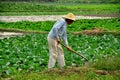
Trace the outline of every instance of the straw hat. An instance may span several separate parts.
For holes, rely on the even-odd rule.
[[[72,13],[68,13],[67,15],[63,16],[63,18],[68,19],[75,21],[75,15]]]

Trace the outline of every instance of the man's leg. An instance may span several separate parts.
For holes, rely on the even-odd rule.
[[[57,50],[57,44],[56,46],[57,42],[53,39],[49,38],[48,39],[49,52],[50,53],[49,56],[48,68],[53,68],[56,62],[57,56],[58,55]]]
[[[63,50],[61,46],[61,44],[60,44],[58,45],[57,45],[58,57],[58,64],[60,68],[64,67],[65,65],[64,54]]]

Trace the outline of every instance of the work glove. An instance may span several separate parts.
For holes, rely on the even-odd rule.
[[[60,45],[60,39],[59,38],[56,40],[58,45],[59,43]]]

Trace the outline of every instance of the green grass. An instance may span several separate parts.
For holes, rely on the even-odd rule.
[[[37,72],[31,72],[27,73],[23,72],[19,72],[15,75],[12,75],[9,77],[15,80],[29,80],[27,79],[32,80],[119,80],[119,75],[115,73],[103,75],[97,74],[93,71],[95,70],[90,70],[87,68],[76,68],[72,67],[74,68],[70,68],[63,70],[61,70],[55,69],[50,72],[44,71],[36,73]],[[3,79],[5,79],[4,77]],[[78,72],[75,72],[76,71]]]
[[[93,63],[91,67],[93,67],[100,70],[110,70],[108,71],[120,70],[120,65],[119,60],[120,62],[120,56],[118,55],[117,57],[113,56],[102,57],[97,60],[94,62]]]
[[[96,19],[90,20],[84,19],[78,20],[73,23],[67,27],[68,32],[79,32],[83,30],[90,30],[94,28],[99,28],[106,31],[112,31],[119,32],[120,30],[120,22],[119,24],[120,19],[118,18],[113,18],[111,19]],[[19,30],[17,29],[21,30],[25,30],[27,31],[32,30],[40,32],[41,31],[45,31],[49,32],[55,22],[56,21],[46,21],[32,22],[26,21],[23,21],[19,22],[0,22],[0,28],[9,29],[13,29],[17,30],[15,29]]]
[[[69,3],[36,3],[32,2],[34,3],[20,2],[1,2],[0,5],[1,6],[0,9],[0,14],[1,16],[6,15],[41,15],[50,14],[48,15],[57,14],[65,14],[69,12],[71,12],[77,15],[84,14],[105,14],[112,13],[110,14],[115,13],[120,13],[120,9],[119,11],[120,5],[118,4],[87,4],[71,3],[67,4]]]

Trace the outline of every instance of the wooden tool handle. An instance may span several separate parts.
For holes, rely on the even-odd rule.
[[[80,53],[79,53],[72,49],[71,51],[85,59],[87,62],[88,60],[88,59]],[[64,44],[60,43],[60,44],[66,48],[67,48]]]

